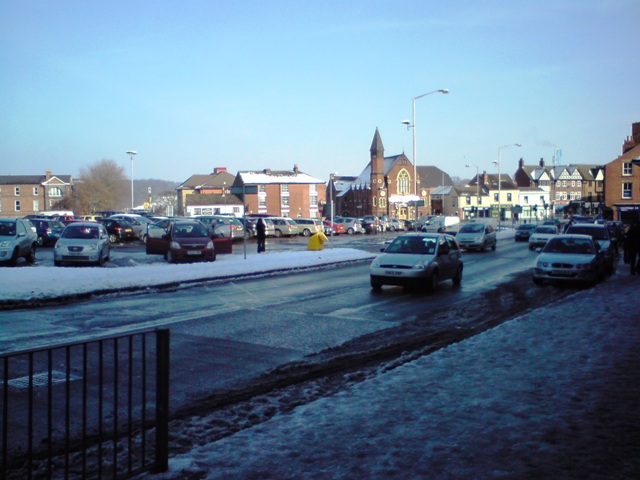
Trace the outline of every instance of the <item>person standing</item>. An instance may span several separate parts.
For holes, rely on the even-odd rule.
[[[256,225],[257,247],[257,252],[260,253],[265,251],[266,231],[266,225],[263,218],[259,218]]]
[[[630,273],[633,275],[640,272],[640,222],[636,220],[629,229],[626,235],[624,243],[624,253],[630,264]]]

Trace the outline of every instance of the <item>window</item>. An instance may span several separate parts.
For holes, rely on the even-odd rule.
[[[410,177],[407,171],[403,169],[399,173],[397,177],[397,193],[401,195],[410,193]]]
[[[281,204],[283,207],[288,206],[289,206],[289,198],[288,196],[285,196],[281,197]]]
[[[309,191],[310,195],[318,193],[317,192],[317,185],[315,184],[310,184],[309,187]]]
[[[581,180],[577,180],[576,182],[576,186],[579,187],[583,186],[582,185],[582,181]]]
[[[19,200],[16,200],[15,203],[15,211],[20,211],[21,209],[21,204]]]
[[[20,196],[20,187],[15,187],[15,196]]]
[[[39,204],[39,200],[37,199],[36,198],[33,202],[33,211],[37,211],[36,212],[40,210]]]
[[[264,194],[266,194],[266,185],[262,184],[263,185],[258,185],[258,192]]]
[[[373,199],[373,206],[376,207],[377,205],[377,197],[374,196]]]
[[[556,183],[556,187],[561,187],[561,182],[559,179]]]
[[[499,201],[499,195],[498,193],[494,193],[494,201],[497,201],[495,202]]]
[[[481,205],[482,203],[482,196],[479,196],[477,200],[478,200],[478,205]]]
[[[529,202],[528,196],[524,196],[523,199],[524,199],[524,203],[526,204],[530,203]]]
[[[261,208],[266,208],[267,204],[266,203],[266,196],[259,196],[258,199],[258,206]]]
[[[623,162],[622,165],[622,175],[625,176],[631,176],[632,174],[632,163],[630,162]]]
[[[38,196],[39,192],[39,188],[37,187],[33,187],[33,194],[34,196]]]
[[[286,195],[288,196],[289,192],[289,185],[287,184],[281,184],[281,193],[283,196]]]
[[[386,199],[385,197],[381,197],[379,202],[379,206],[384,208],[385,206],[386,208]]]
[[[511,202],[512,200],[512,193],[507,193],[507,201]]]
[[[466,196],[466,204],[469,205],[471,204],[471,198],[470,196]]]
[[[625,199],[632,199],[633,197],[632,198],[633,183],[631,182],[624,182],[622,185],[622,198]]]
[[[62,189],[58,187],[50,187],[49,192],[49,196],[52,197],[62,197]]]
[[[556,192],[556,200],[558,201],[562,199],[562,195],[561,192]]]
[[[562,182],[562,187],[567,187],[567,182],[568,181],[564,180]]]

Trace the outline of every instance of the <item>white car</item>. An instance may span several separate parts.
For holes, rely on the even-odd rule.
[[[548,241],[556,236],[558,232],[555,226],[547,225],[542,225],[537,227],[529,237],[529,249],[533,250],[537,248],[544,247]]]
[[[440,281],[451,279],[454,286],[459,286],[462,280],[463,265],[460,247],[454,237],[446,234],[406,233],[398,236],[384,249],[382,254],[374,259],[370,268],[370,280],[372,289],[380,290],[383,285],[393,285],[409,287],[426,287],[432,290],[436,288]]]
[[[61,266],[64,264],[87,264],[100,266],[110,259],[110,244],[109,235],[104,225],[96,222],[74,222],[66,226],[61,236],[56,243],[54,249],[54,266]]]
[[[35,228],[27,219],[5,218],[0,218],[0,265],[4,264],[15,265],[20,257],[24,257],[28,263],[34,263],[36,260],[36,251],[38,236]]]

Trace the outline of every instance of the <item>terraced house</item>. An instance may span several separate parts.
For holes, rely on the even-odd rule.
[[[72,205],[74,184],[72,175],[54,175],[48,169],[44,175],[0,175],[0,216],[18,218],[28,215],[41,213],[45,211],[58,210],[70,210]]]

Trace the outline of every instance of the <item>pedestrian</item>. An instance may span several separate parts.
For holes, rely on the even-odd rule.
[[[256,225],[257,247],[257,253],[265,252],[266,228],[266,224],[263,218],[259,218]]]
[[[637,219],[631,226],[626,234],[624,243],[625,259],[628,259],[630,266],[630,273],[633,275],[640,272],[640,223]]]

